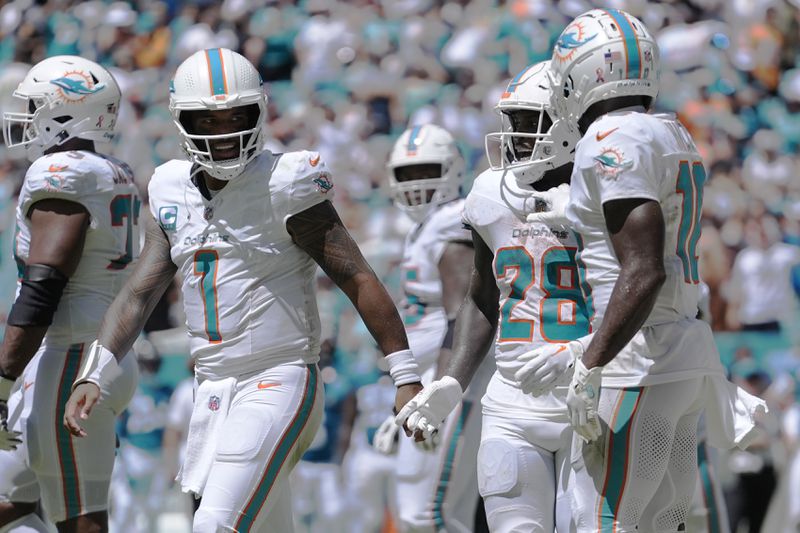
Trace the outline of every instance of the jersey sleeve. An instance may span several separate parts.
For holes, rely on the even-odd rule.
[[[288,194],[288,201],[284,217],[284,225],[290,217],[327,200],[332,200],[334,194],[332,177],[319,153],[306,151],[300,152],[295,175],[289,187]]]
[[[448,242],[471,242],[471,236],[469,229],[464,226],[463,217],[465,201],[458,201],[457,203],[442,212],[442,215],[438,229],[443,241]]]
[[[631,198],[641,198],[660,201],[660,194],[658,160],[652,147],[654,135],[647,128],[640,125],[620,122],[620,117],[615,117],[615,121],[601,120],[594,124],[587,133],[585,142],[581,148],[581,154],[576,157],[584,168],[590,167],[589,175],[593,176],[600,205],[612,200]]]
[[[67,158],[63,152],[39,158],[30,167],[26,174],[24,183],[21,191],[19,204],[22,211],[26,216],[33,204],[43,199],[60,199],[78,203],[84,206],[91,214],[91,206],[88,198],[98,190],[98,179],[96,174],[82,164],[81,160]]]
[[[187,180],[191,169],[191,162],[178,160],[170,160],[156,168],[148,184],[148,207],[152,216],[164,231],[175,230],[179,208],[176,202],[164,200],[168,198],[180,197],[181,193],[175,189],[175,183],[179,183],[185,175]]]
[[[488,227],[502,216],[502,206],[492,199],[498,187],[498,178],[487,170],[474,181],[472,189],[465,199],[461,218],[462,224],[476,231],[485,242],[489,242]]]
[[[474,194],[469,194],[465,200],[461,216],[462,224],[467,228],[473,229],[477,230],[479,225],[476,221],[477,219],[475,211],[475,206],[476,200]]]

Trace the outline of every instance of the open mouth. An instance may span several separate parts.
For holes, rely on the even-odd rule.
[[[215,159],[229,159],[238,157],[239,151],[238,141],[231,141],[229,142],[220,142],[212,143],[212,154]]]

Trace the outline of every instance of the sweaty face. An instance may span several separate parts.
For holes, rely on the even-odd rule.
[[[552,125],[552,121],[547,113],[542,113],[532,110],[515,110],[506,112],[513,131],[517,133],[546,133]],[[531,156],[537,140],[534,137],[512,137],[510,149],[510,161],[528,160]]]
[[[401,183],[419,180],[433,179],[440,178],[442,174],[442,165],[435,163],[422,164],[402,166],[394,169],[395,178]],[[418,205],[431,202],[435,189],[431,188],[426,190],[404,192],[408,205]]]
[[[232,134],[253,129],[259,116],[259,111],[257,103],[230,109],[185,111],[181,115],[181,122],[188,133],[196,135],[219,135]],[[207,146],[199,146],[200,149],[208,150],[210,144],[210,152],[213,160],[220,161],[238,158],[240,154],[240,142],[248,143],[250,136],[249,134],[242,137],[232,136],[226,138],[203,141],[196,140],[195,142],[200,144],[207,143]]]

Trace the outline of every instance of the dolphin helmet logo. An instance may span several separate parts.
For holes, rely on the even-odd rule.
[[[51,80],[49,82],[57,87],[57,94],[65,101],[73,103],[82,101],[89,95],[94,94],[104,89],[106,85],[102,83],[95,84],[92,76],[87,74],[82,71],[73,71],[65,73],[62,77]]]
[[[585,32],[582,22],[575,22],[564,30],[556,42],[554,52],[554,57],[561,62],[571,60],[576,50],[595,38],[597,34],[589,36],[584,36]]]

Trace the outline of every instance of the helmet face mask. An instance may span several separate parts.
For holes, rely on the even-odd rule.
[[[394,174],[397,184],[395,188],[394,201],[410,209],[420,208],[424,209],[429,205],[433,205],[434,196],[442,182],[442,165],[437,163],[423,163],[414,165],[398,166],[393,169]]]
[[[17,110],[4,112],[3,134],[6,145],[11,151],[24,149],[28,158],[33,161],[50,148],[61,145],[73,138],[102,142],[108,142],[114,139],[114,128],[119,107],[120,91],[116,81],[106,69],[91,61],[75,56],[55,56],[44,60],[32,67],[13,94]]]
[[[611,99],[629,96],[648,97],[652,103],[658,93],[660,71],[659,50],[656,42],[642,22],[624,11],[613,9],[594,9],[579,16],[570,23],[561,34],[555,45],[551,62],[551,84],[558,89],[552,91],[551,105],[559,118],[566,120],[570,127],[576,129],[579,120],[593,104]]]
[[[502,131],[487,134],[485,140],[487,157],[492,170],[511,171],[521,187],[527,187],[542,179],[547,171],[558,168],[572,161],[572,155],[577,138],[562,121],[556,120],[550,106],[550,88],[548,75],[548,61],[528,66],[512,80],[495,108],[501,117]]]
[[[257,121],[261,115],[257,103],[220,110],[194,110],[181,112],[179,119],[182,131],[193,157],[232,170],[239,161],[257,152],[258,147],[256,143],[258,130]]]
[[[181,146],[191,161],[214,178],[227,181],[241,174],[249,162],[259,154],[263,145],[263,130],[266,113],[266,99],[259,74],[250,62],[242,56],[228,49],[210,49],[194,53],[179,66],[171,85],[170,110],[182,140]]]

